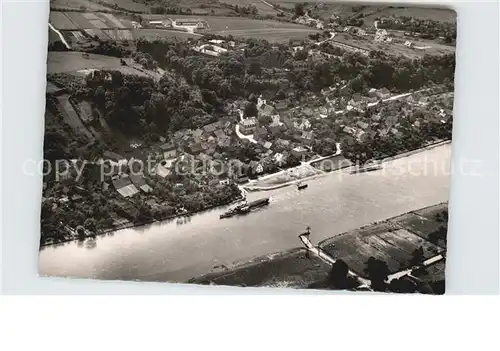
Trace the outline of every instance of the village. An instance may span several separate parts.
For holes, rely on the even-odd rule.
[[[405,106],[406,114],[412,114],[412,108],[430,106],[441,123],[446,123],[451,116],[451,106],[444,107],[442,100],[434,100],[434,96],[451,98],[445,87],[437,87],[432,90],[391,96],[387,89],[370,89],[368,97],[357,94],[342,97],[343,85],[321,90],[321,95],[310,94],[296,106],[289,100],[267,101],[261,97],[257,98],[255,115],[245,116],[244,109],[252,101],[236,101],[228,106],[228,116],[197,129],[180,130],[168,138],[161,136],[158,144],[149,146],[146,150],[138,141],[129,145],[131,149],[140,150],[148,157],[129,158],[112,151],[104,151],[102,159],[88,163],[85,167],[93,167],[99,174],[102,184],[102,191],[115,203],[117,210],[111,217],[113,227],[125,227],[138,220],[145,220],[134,206],[138,203],[146,204],[155,219],[191,212],[196,206],[187,210],[181,206],[176,206],[171,199],[166,201],[163,193],[157,191],[161,184],[180,194],[196,191],[193,201],[209,188],[234,189],[233,194],[238,194],[247,183],[251,185],[260,177],[267,178],[274,173],[312,161],[338,155],[339,151],[332,149],[331,154],[318,154],[313,145],[325,138],[322,122],[327,120],[336,125],[347,135],[361,141],[365,134],[375,131],[383,138],[396,139],[401,136],[399,117],[378,113],[367,118],[363,117],[366,109],[378,105],[399,103]],[[60,188],[62,197],[55,194],[45,197],[45,201],[55,201],[55,206],[66,206],[70,202],[79,203],[83,198],[80,194],[86,191],[74,183],[77,172],[64,172],[66,184],[73,184],[73,191],[69,185]],[[423,121],[423,116],[412,123],[418,127]],[[341,145],[342,139],[335,139],[332,144]],[[236,197],[227,196],[228,201]],[[306,172],[303,176],[312,175]]]
[[[44,182],[44,203],[49,211],[59,213],[58,218],[64,218],[64,211],[72,210],[83,214],[70,219],[46,244],[63,241],[79,236],[77,228],[83,226],[86,233],[106,231],[194,213],[242,199],[247,191],[272,189],[298,182],[325,172],[331,172],[352,162],[354,153],[368,158],[381,156],[365,152],[374,143],[383,144],[385,156],[440,140],[414,131],[430,130],[451,124],[453,93],[450,83],[431,84],[416,90],[369,86],[355,87],[352,78],[336,80],[320,89],[278,87],[273,93],[245,94],[223,101],[223,108],[205,116],[189,128],[177,128],[161,133],[154,124],[132,137],[124,135],[105,115],[106,106],[97,107],[95,96],[77,97],[57,80],[48,81],[47,94],[53,107],[48,115],[59,131],[61,120],[71,128],[73,140],[87,139],[87,143],[73,142],[75,148],[94,150],[88,155],[81,181],[77,161],[61,174],[62,182],[56,184]],[[439,56],[445,53],[434,50],[437,42],[428,47],[420,46],[418,33],[409,33],[382,28],[384,20],[376,20],[367,28],[346,24],[334,15],[327,20],[312,17],[307,13],[284,22],[233,18],[143,14],[131,20],[121,14],[53,11],[51,32],[55,32],[68,48],[70,43],[75,51],[49,51],[49,72],[83,78],[87,82],[103,80],[102,84],[112,84],[115,76],[110,70],[129,76],[147,77],[157,83],[165,76],[181,69],[160,64],[147,51],[156,49],[149,43],[161,40],[158,35],[190,35],[181,41],[191,57],[224,64],[236,57],[247,57],[248,51],[260,46],[272,55],[292,58],[292,65],[264,69],[262,63],[258,67],[268,80],[286,81],[302,70],[301,65],[324,65],[331,60],[344,64],[349,55],[369,56],[370,52],[389,51],[393,56],[420,57],[426,53]],[[96,54],[89,38],[99,37],[105,34],[126,40],[137,38],[136,53],[121,52],[110,56]],[[275,33],[301,31],[301,39],[292,36],[285,42],[265,42],[238,36],[239,30],[248,33],[264,24]],[[93,223],[84,224],[86,207],[94,214]],[[400,141],[414,134],[417,140],[403,147]],[[201,96],[201,88],[190,82],[194,96]],[[130,45],[122,41],[118,50],[129,50]],[[92,207],[89,199],[102,203],[101,208]],[[155,37],[144,39],[149,30]]]

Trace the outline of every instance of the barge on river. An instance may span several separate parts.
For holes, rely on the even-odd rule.
[[[370,172],[383,169],[382,168],[382,165],[378,164],[372,164],[368,165],[359,167],[355,167],[350,173],[350,174],[354,174],[361,173]]]
[[[269,198],[263,198],[254,201],[237,206],[224,213],[220,215],[220,219],[233,217],[231,216],[246,214],[250,212],[255,209],[265,206],[269,204],[270,200]]]

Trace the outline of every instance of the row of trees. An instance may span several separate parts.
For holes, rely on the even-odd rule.
[[[370,87],[380,88],[385,87],[391,90],[402,92],[420,88],[431,82],[440,83],[446,80],[453,80],[455,61],[454,55],[430,56],[412,60],[407,58],[389,55],[383,52],[372,52],[368,58],[358,53],[343,52],[325,45],[335,55],[343,55],[338,57],[309,58],[307,54],[308,48],[294,56],[286,45],[275,47],[264,41],[248,40],[248,46],[243,53],[232,52],[215,59],[201,56],[175,40],[164,41],[138,41],[137,50],[147,53],[163,67],[172,68],[181,73],[189,84],[197,85],[201,88],[213,91],[217,97],[224,99],[241,97],[246,98],[252,93],[274,95],[281,87],[291,91],[302,92],[317,91],[342,80],[351,81],[350,86],[354,92],[361,92]]]
[[[152,78],[132,75],[124,75],[118,71],[97,71],[87,77],[85,84],[78,97],[92,100],[102,112],[110,125],[128,134],[156,140],[159,134],[176,131],[185,128],[195,128],[214,121],[214,117],[208,113],[215,109],[210,104],[202,101],[197,90],[185,83],[182,78],[172,74],[166,74],[158,81],[153,80]]]

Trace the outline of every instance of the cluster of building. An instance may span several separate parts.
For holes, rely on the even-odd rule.
[[[313,27],[317,29],[324,29],[324,24],[321,20],[309,17],[306,13],[306,15],[297,17],[295,20],[296,23],[306,25]]]
[[[166,18],[159,20],[145,20],[140,23],[136,22],[132,22],[132,25],[136,28],[145,28],[168,29],[182,29],[192,31],[207,29],[209,28],[207,21],[202,19],[177,19]]]
[[[216,57],[222,54],[235,49],[237,45],[234,41],[227,41],[220,39],[212,39],[205,43],[197,46],[193,46],[193,50],[203,54]],[[243,46],[241,44],[237,47],[244,50]]]

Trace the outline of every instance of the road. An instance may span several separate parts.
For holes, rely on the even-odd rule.
[[[57,33],[63,43],[66,47],[66,48],[70,50],[71,48],[71,47],[67,42],[61,32],[56,29],[52,24],[48,23],[49,28],[52,30],[56,33]]]
[[[332,266],[337,260],[332,257],[326,253],[321,249],[319,247],[315,247],[311,242],[308,237],[308,232],[303,234],[299,235],[299,239],[302,241],[306,248],[308,250],[314,254],[326,263]],[[349,269],[348,275],[353,277],[357,279],[361,283],[361,287],[370,287],[371,283],[368,279],[365,279],[361,277],[354,272]]]
[[[237,135],[240,139],[244,139],[248,140],[252,143],[257,144],[257,141],[254,139],[253,134],[249,135],[245,135],[240,132],[240,128],[239,124],[236,124],[235,131]]]
[[[395,279],[398,279],[410,274],[413,269],[417,267],[414,266],[409,268],[389,275],[386,282],[390,282]],[[432,257],[422,262],[421,266],[426,267],[443,259],[445,259],[444,258],[443,254],[439,254],[437,255]]]

